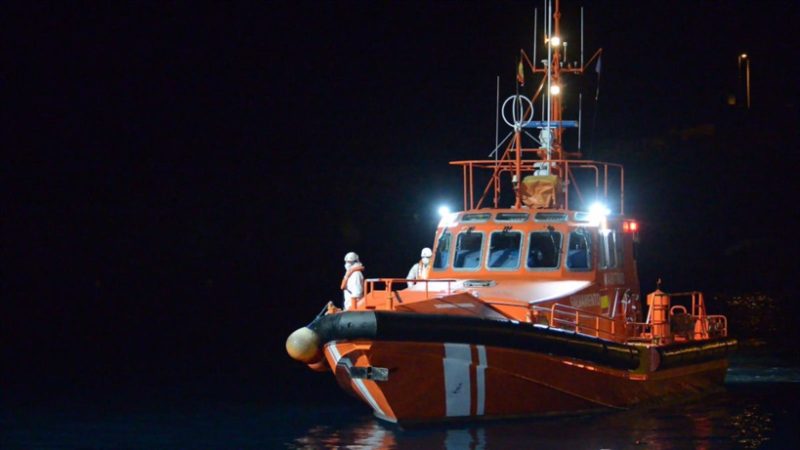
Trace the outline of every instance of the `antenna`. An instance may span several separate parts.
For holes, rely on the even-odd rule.
[[[499,145],[498,138],[499,140],[499,113],[500,109],[499,98],[500,83],[500,79],[499,74],[496,78],[496,116],[495,139],[495,162],[497,162],[498,157],[498,153],[496,150]]]
[[[579,95],[578,121],[578,137],[577,148],[580,153],[581,150],[581,142],[582,120],[582,91]]]
[[[546,13],[547,22],[546,33],[548,41],[547,46],[548,51],[547,64],[547,105],[546,122],[547,138],[545,144],[547,159],[548,160],[552,159],[551,148],[551,120],[552,98],[551,92],[552,82],[552,46],[549,41],[552,37],[552,0],[547,0],[547,15]]]
[[[538,36],[537,38],[538,16],[538,8],[535,8],[534,24],[533,45],[532,51],[533,59],[532,61],[534,70],[537,63],[536,54],[537,56],[537,46],[538,48],[537,42]]]
[[[585,8],[581,7],[581,21],[580,19],[581,26],[580,24],[581,30],[581,35],[580,42],[581,40],[580,58],[581,66],[580,64],[581,71],[583,70],[584,60],[584,9]]]

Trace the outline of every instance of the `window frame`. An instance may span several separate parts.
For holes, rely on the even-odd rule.
[[[460,223],[469,224],[485,223],[492,219],[492,213],[487,212],[483,213],[463,213],[459,220]]]
[[[560,241],[557,256],[557,264],[553,267],[528,267],[527,258],[530,252],[531,240],[531,236],[535,233],[545,234],[546,233],[550,234],[550,231],[535,230],[529,232],[527,238],[527,244],[525,254],[526,263],[525,266],[526,270],[534,272],[547,272],[560,270],[562,266],[562,261],[561,257],[563,253],[564,241],[562,232],[553,230],[553,233],[559,234]]]
[[[436,272],[445,271],[450,268],[450,262],[452,258],[452,233],[446,228],[439,236],[436,242],[436,246],[434,252],[434,258],[432,268],[432,270]],[[439,260],[438,256],[440,255],[440,245],[441,241],[445,236],[449,236],[448,243],[448,255],[446,259],[443,267],[437,268],[436,264]]]
[[[578,233],[580,228],[574,228],[569,232],[566,251],[565,266],[568,271],[573,272],[589,272],[593,270],[592,260],[594,256],[592,233],[584,228],[582,233]],[[587,248],[587,267],[574,268],[569,266],[569,255],[571,239],[573,234],[583,234],[588,237]]]
[[[487,250],[486,259],[484,265],[487,271],[518,271],[521,265],[521,259],[524,246],[524,233],[520,230],[515,230],[495,230],[489,233],[489,239],[487,242]],[[517,258],[517,264],[513,267],[490,267],[489,263],[491,259],[491,252],[492,254],[491,243],[492,237],[496,234],[502,234],[504,233],[512,233],[519,234],[519,242]]]
[[[530,213],[510,212],[504,212],[495,214],[494,221],[498,223],[524,223],[528,221],[530,217]]]
[[[460,272],[473,272],[481,270],[484,253],[485,241],[485,232],[467,229],[459,232],[456,236],[455,242],[453,246],[452,265],[452,270]],[[481,242],[479,252],[479,259],[478,263],[474,268],[470,267],[457,267],[455,266],[457,256],[458,240],[461,236],[467,234],[481,234]]]
[[[568,213],[544,212],[539,212],[534,215],[534,222],[539,223],[562,223],[567,222],[568,218]]]
[[[610,229],[598,230],[598,246],[599,254],[598,269],[607,270],[616,268],[616,255],[611,252],[610,237],[614,232]],[[614,259],[610,262],[610,257]]]
[[[597,267],[604,270],[615,270],[624,268],[624,261],[623,244],[622,242],[623,234],[612,228],[605,230],[600,230],[598,234],[600,250],[600,260]],[[613,264],[609,264],[609,256],[613,256]]]

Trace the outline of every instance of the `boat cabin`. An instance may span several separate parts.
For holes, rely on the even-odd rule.
[[[638,285],[635,261],[635,252],[638,224],[634,221],[615,216],[610,217],[584,212],[552,210],[548,211],[521,211],[517,209],[469,211],[449,214],[441,219],[435,237],[433,267],[430,279],[456,279],[471,278],[537,280],[559,280],[570,279],[596,282],[605,286]]]

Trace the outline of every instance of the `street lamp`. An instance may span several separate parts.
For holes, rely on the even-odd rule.
[[[746,81],[746,91],[747,107],[749,110],[751,105],[750,86],[750,59],[746,53],[741,53],[738,58],[739,68],[739,73],[741,74],[742,61],[745,63]]]

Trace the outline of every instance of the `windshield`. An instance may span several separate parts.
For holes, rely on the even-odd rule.
[[[439,270],[446,269],[449,264],[451,234],[445,230],[441,235],[436,246],[436,250],[433,263],[434,270]]]
[[[488,259],[488,267],[491,269],[515,269],[519,267],[519,261],[520,249],[522,238],[522,233],[518,231],[504,231],[500,232],[492,232],[490,240],[490,247]]]
[[[543,231],[541,232],[532,232],[530,236],[527,263],[527,268],[544,269],[551,269],[558,268],[560,264],[560,260],[562,237],[561,233],[553,231]]]
[[[455,253],[454,266],[455,269],[479,269],[482,255],[482,249],[483,233],[468,230],[459,234],[457,240]]]
[[[567,268],[574,270],[587,270],[591,268],[591,236],[584,228],[579,228],[574,231],[570,232],[568,245],[567,258]]]

